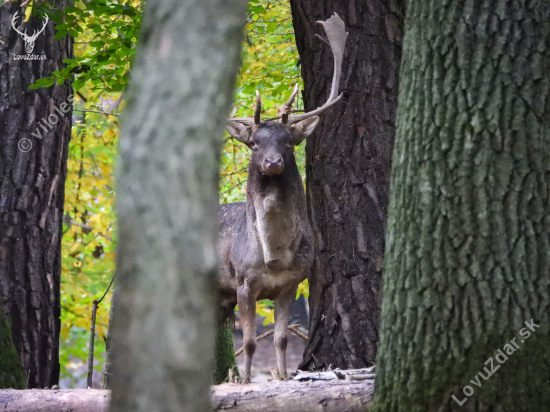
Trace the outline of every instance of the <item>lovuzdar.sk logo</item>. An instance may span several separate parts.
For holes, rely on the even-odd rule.
[[[21,24],[18,28],[16,21],[18,17],[19,13],[18,11],[13,15],[12,22],[12,26],[15,31],[21,36],[25,43],[25,49],[27,53],[26,55],[18,55],[14,54],[14,60],[47,60],[46,55],[38,55],[32,54],[33,50],[34,50],[35,42],[38,37],[44,30],[49,20],[48,16],[46,16],[41,29],[37,30],[34,30],[32,35],[28,35],[27,30],[23,31],[21,29]]]

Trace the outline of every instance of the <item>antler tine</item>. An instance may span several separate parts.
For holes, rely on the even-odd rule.
[[[285,124],[288,122],[288,117],[293,104],[297,94],[299,90],[298,84],[296,84],[294,89],[290,97],[287,101],[288,102],[284,103],[278,111],[278,114],[281,115],[281,122]]]
[[[334,68],[330,95],[324,105],[310,112],[298,115],[289,116],[288,123],[292,124],[310,117],[319,115],[323,113],[335,104],[341,99],[342,94],[338,95],[339,82],[341,77],[341,70],[344,53],[345,43],[348,35],[345,31],[345,24],[336,12],[332,17],[325,21],[318,21],[317,23],[321,24],[326,33],[333,55],[334,63]]]
[[[256,106],[254,116],[253,118],[232,118],[228,119],[228,120],[242,124],[248,128],[252,128],[252,127],[261,123],[261,96],[258,90],[256,90]]]
[[[44,30],[49,20],[49,18],[46,14],[45,22],[44,20],[43,25],[41,29],[37,30],[34,31],[32,37],[31,35],[30,40],[36,40],[36,39],[40,33],[41,34]]]
[[[15,20],[17,19],[19,11],[16,11],[13,16],[12,19],[12,26],[17,33],[23,36],[26,36],[26,30],[24,33],[19,30],[20,29],[16,28],[16,24]]]
[[[254,121],[255,125],[260,125],[261,121],[261,108],[262,110],[261,103],[261,98],[260,94],[258,90],[255,91],[256,95],[256,106],[254,116]]]

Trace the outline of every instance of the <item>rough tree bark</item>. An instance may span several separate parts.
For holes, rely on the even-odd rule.
[[[390,204],[384,290],[381,343],[375,396],[376,412],[457,411],[547,411],[550,404],[550,318],[550,115],[550,3],[545,0],[533,1],[521,0],[439,1],[409,0],[400,87],[397,140],[393,160],[392,195]]]
[[[68,82],[40,90],[27,90],[28,86],[40,78],[50,76],[52,72],[63,68],[63,59],[72,58],[73,41],[70,37],[54,40],[54,23],[50,20],[45,29],[36,39],[32,54],[45,56],[47,60],[15,60],[14,55],[26,55],[25,44],[21,37],[12,27],[12,17],[18,9],[20,17],[24,13],[17,2],[5,2],[0,8],[0,110],[0,300],[4,299],[4,308],[12,329],[14,343],[22,365],[27,387],[32,388],[50,387],[59,380],[60,283],[62,222],[66,165],[71,128],[72,105],[67,97],[73,92]],[[22,25],[29,33],[42,27],[42,19],[32,17],[30,22]],[[59,108],[65,102],[70,110],[62,116],[54,108]],[[16,24],[22,24],[19,16]]]
[[[239,66],[240,49],[245,18],[246,2],[242,0],[151,0],[146,3],[140,50],[134,66],[120,142],[120,157],[118,188],[119,248],[113,324],[112,411],[209,411],[209,388],[212,378],[215,313],[215,287],[218,268],[217,259],[218,163],[223,130],[230,108],[234,82]]]
[[[329,0],[291,0],[297,46],[300,54],[305,89],[304,98],[306,110],[312,110],[324,102],[329,91],[333,65],[329,48],[315,38],[316,21],[326,19],[335,12],[345,21],[348,33],[341,88],[345,95],[344,101],[325,115],[313,135],[308,138],[306,150],[307,195],[309,212],[316,236],[316,258],[310,279],[310,338],[300,370],[326,367],[355,368],[371,365],[376,357],[381,299],[381,282],[391,157],[395,127],[395,117],[401,45],[403,10],[399,0],[356,2],[344,2]]]

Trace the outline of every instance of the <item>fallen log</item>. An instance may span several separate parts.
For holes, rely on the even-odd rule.
[[[246,384],[227,384],[212,386],[212,399],[213,411],[234,412],[274,412],[278,411],[291,412],[314,412],[318,411],[329,412],[351,412],[368,411],[371,402],[374,385],[374,380],[360,381],[335,380],[306,382],[288,381]],[[110,395],[110,390],[94,389],[34,390],[0,390],[0,412],[107,412]]]
[[[374,386],[374,381],[351,381],[335,380],[333,381],[318,381],[308,382],[282,381],[244,385],[234,384],[226,384],[213,387],[213,411],[244,412],[277,412],[281,411],[288,412],[360,412],[368,411],[372,398]]]
[[[50,390],[46,389],[16,390],[0,390],[0,410],[14,412],[107,412],[110,398],[110,390],[94,389]]]

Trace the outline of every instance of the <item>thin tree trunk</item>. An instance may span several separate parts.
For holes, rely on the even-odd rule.
[[[236,378],[240,376],[236,360],[232,329],[229,322],[226,322],[216,329],[215,353],[215,359],[213,375],[213,380],[214,384],[220,384],[228,381],[229,371],[231,368],[234,372]]]
[[[40,78],[50,76],[52,72],[63,68],[63,59],[72,58],[73,41],[70,37],[54,40],[54,23],[50,20],[43,32],[37,36],[32,54],[45,56],[46,60],[16,60],[13,55],[26,55],[25,43],[12,26],[12,17],[19,10],[18,25],[24,12],[17,2],[4,2],[0,8],[0,126],[0,300],[4,299],[4,308],[12,329],[13,340],[22,365],[27,387],[32,388],[50,387],[59,380],[60,286],[62,221],[67,157],[71,128],[72,103],[68,96],[73,92],[68,82],[40,90],[28,90],[28,86]],[[42,27],[42,19],[34,17],[21,28],[29,33]],[[55,110],[64,104],[70,110],[62,115]]]
[[[381,281],[392,147],[394,138],[398,72],[400,63],[403,9],[399,1],[345,2],[330,0],[291,0],[297,46],[300,54],[305,90],[304,97],[306,110],[312,110],[324,102],[330,89],[333,62],[329,48],[313,36],[320,31],[314,22],[326,19],[335,12],[344,20],[349,33],[343,65],[343,74],[340,86],[345,95],[342,102],[325,115],[313,135],[308,138],[306,150],[307,195],[308,209],[316,237],[316,258],[310,278],[310,317],[309,340],[300,369],[311,369],[327,367],[358,368],[371,365],[376,357],[381,299]]]
[[[212,380],[216,302],[217,255],[218,165],[223,126],[229,113],[235,77],[239,66],[240,47],[245,19],[246,2],[239,0],[151,0],[146,3],[140,50],[134,66],[128,100],[128,107],[121,134],[118,190],[119,248],[113,326],[112,411],[206,411],[210,409],[209,385]]]
[[[104,374],[103,389],[111,389],[112,373],[111,367],[112,365],[112,344],[113,324],[114,304],[116,300],[115,298],[116,290],[116,278],[114,281],[111,302],[109,310],[109,323],[107,333],[105,340],[106,352]]]
[[[484,411],[544,412],[550,404],[550,196],[550,3],[546,1],[433,1],[409,0],[399,99],[398,132],[393,162],[392,195],[390,204],[382,322],[382,336],[378,366],[375,403],[377,412]]]

